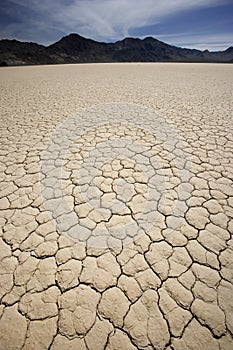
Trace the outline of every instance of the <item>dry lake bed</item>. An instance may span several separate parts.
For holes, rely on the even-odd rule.
[[[0,350],[58,350],[62,349],[85,350],[131,350],[135,349],[178,350],[233,350],[233,132],[232,107],[233,66],[219,64],[137,63],[131,64],[99,64],[26,67],[9,67],[0,69],[0,129],[0,321]]]

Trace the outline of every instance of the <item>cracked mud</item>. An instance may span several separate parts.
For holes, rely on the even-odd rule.
[[[1,174],[0,199],[0,349],[15,350],[70,349],[104,350],[138,349],[175,350],[229,350],[233,348],[233,239],[233,180],[232,93],[232,67],[228,65],[194,64],[105,64],[9,68],[1,69],[1,137],[0,160]]]

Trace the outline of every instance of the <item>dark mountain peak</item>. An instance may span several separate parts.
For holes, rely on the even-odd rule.
[[[76,56],[83,52],[89,51],[93,49],[93,48],[97,46],[101,46],[102,44],[91,39],[88,39],[83,37],[78,34],[74,33],[72,33],[67,36],[65,36],[60,40],[56,42],[48,47],[50,53],[54,54],[58,54],[62,53],[68,56]]]
[[[139,42],[142,40],[139,38],[131,37],[127,37],[125,38],[121,41],[132,42]]]
[[[154,42],[152,43],[156,42],[159,43],[157,42],[162,42],[157,39],[150,36],[143,39],[144,42]]]
[[[162,42],[152,37],[147,37],[143,39],[131,37],[127,37],[122,40],[116,42],[119,43],[144,43],[142,42],[162,43]]]
[[[4,43],[13,43],[20,42],[18,40],[14,39],[2,39],[1,42]]]
[[[69,35],[62,37],[65,38],[75,38],[86,39],[86,38],[76,33],[72,33],[68,34]]]
[[[2,39],[4,40],[0,40],[0,54],[4,56],[11,56],[18,55],[18,52],[21,56],[22,57],[20,59],[26,55],[28,53],[30,57],[31,54],[35,54],[38,52],[42,53],[41,52],[45,50],[45,47],[36,43],[30,42],[23,42],[13,39]]]
[[[72,41],[70,40],[79,41],[86,41],[95,42],[94,40],[87,38],[84,37],[76,33],[70,33],[69,35],[62,37],[63,38],[59,41]]]
[[[157,39],[150,36],[143,39],[143,43],[149,48],[155,48],[164,50],[168,50],[173,48],[175,50],[180,48],[167,44]]]
[[[226,53],[233,53],[233,46],[230,47],[225,50]]]
[[[25,42],[14,39],[4,39],[0,40],[1,46],[3,45],[7,45],[12,46],[12,47],[17,45],[18,46],[22,46],[20,47],[26,46],[30,46],[28,45],[32,46],[43,47],[45,46],[32,42]]]
[[[123,39],[116,42],[115,44],[130,44],[134,43],[141,42],[141,39],[137,38],[129,37],[127,37]]]
[[[72,44],[76,44],[80,42],[87,42],[91,39],[87,39],[79,35],[79,34],[72,33],[68,35],[61,38],[61,39],[54,43],[49,46],[49,47],[53,47],[62,44],[69,44],[67,45],[74,43]]]

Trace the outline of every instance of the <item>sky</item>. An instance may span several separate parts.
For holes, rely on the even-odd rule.
[[[166,43],[182,47],[213,51],[224,50],[233,45],[233,0],[46,0],[1,0],[0,11],[0,39],[16,39],[22,41],[36,42],[45,45],[49,45],[71,33],[77,33],[85,37],[99,41],[114,42],[130,36],[141,38],[151,36]]]

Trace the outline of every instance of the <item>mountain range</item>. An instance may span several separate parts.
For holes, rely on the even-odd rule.
[[[152,37],[148,37],[144,39],[132,38],[126,38],[120,41],[113,43],[98,42],[90,39],[85,38],[77,34],[70,34],[49,46],[44,46],[39,44],[6,39],[0,40],[0,66],[25,65],[58,64],[77,63],[138,62],[202,62],[225,63],[233,63],[233,46],[224,51],[210,52],[208,50],[202,51],[195,49],[187,49],[169,45]]]

